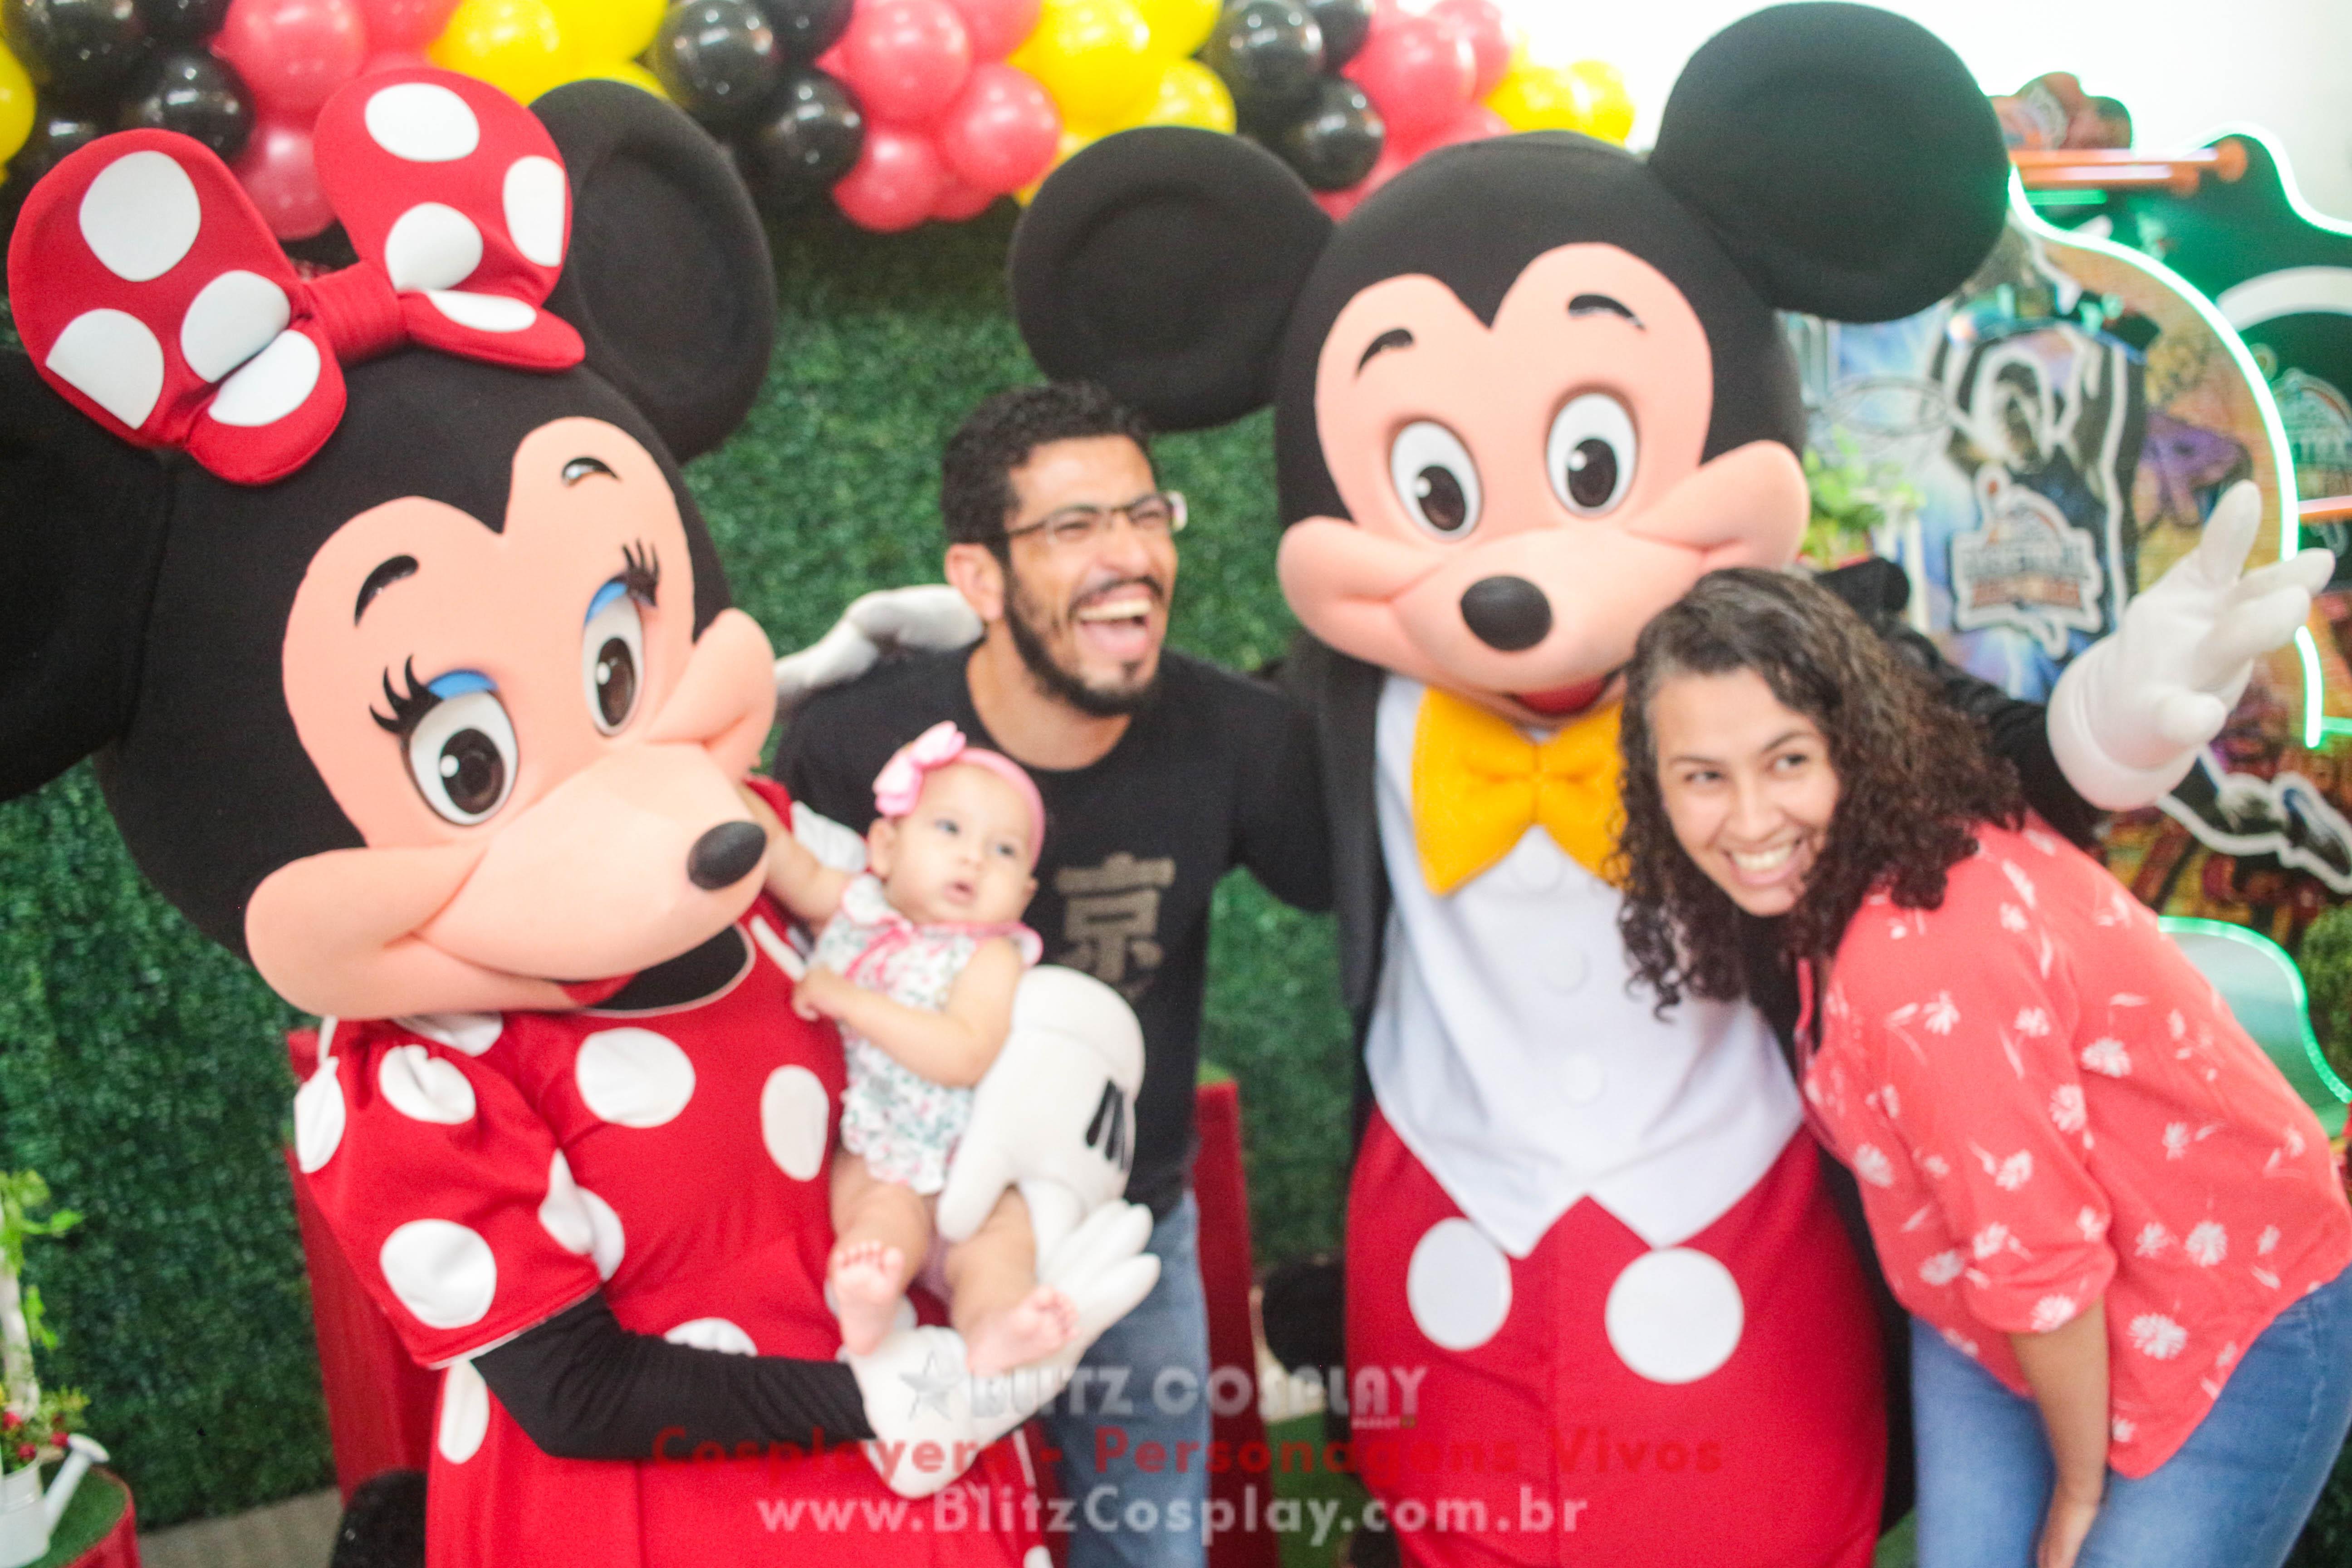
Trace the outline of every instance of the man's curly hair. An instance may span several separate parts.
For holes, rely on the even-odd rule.
[[[1621,731],[1624,827],[1620,847],[1624,899],[1619,924],[1638,980],[1655,993],[1661,1013],[1687,995],[1731,1001],[1749,994],[1743,939],[1753,922],[1683,849],[1668,819],[1661,792],[1650,705],[1669,678],[1754,669],[1782,705],[1811,720],[1825,738],[1840,791],[1828,834],[1796,904],[1781,922],[1778,946],[1794,960],[1830,956],[1863,899],[1883,884],[1903,908],[1937,908],[1944,896],[1948,868],[1975,851],[1974,824],[2020,822],[2024,810],[2014,770],[1991,752],[1980,724],[1942,702],[1926,673],[1895,653],[1849,605],[1827,590],[1789,574],[1740,567],[1712,573],[1644,628],[1628,669]]]

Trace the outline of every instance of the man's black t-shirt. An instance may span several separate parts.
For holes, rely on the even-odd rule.
[[[1046,961],[1086,971],[1119,989],[1139,1014],[1148,1058],[1137,1109],[1137,1150],[1127,1196],[1163,1217],[1184,1193],[1192,1146],[1192,1112],[1212,893],[1226,870],[1244,865],[1278,899],[1316,910],[1330,904],[1328,849],[1316,749],[1308,719],[1279,690],[1172,651],[1164,653],[1156,695],[1106,756],[1084,769],[1031,769],[1048,813],[1036,894],[1024,918],[1043,937]],[[872,781],[895,750],[941,719],[952,720],[974,745],[1000,750],[974,711],[966,678],[967,652],[904,657],[813,699],[792,719],[780,742],[774,771],[797,802],[863,833],[874,816]]]

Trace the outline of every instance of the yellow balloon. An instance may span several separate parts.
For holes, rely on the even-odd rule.
[[[572,81],[594,79],[614,80],[635,87],[667,102],[668,95],[652,72],[633,61],[622,61],[592,67],[576,71],[553,85],[560,86]]]
[[[1139,6],[1150,30],[1152,50],[1165,58],[1180,58],[1190,56],[1206,41],[1222,10],[1221,0],[1139,0]]]
[[[1066,128],[1061,135],[1055,158],[1045,175],[1013,193],[1016,202],[1023,206],[1029,205],[1046,178],[1055,169],[1098,139],[1097,133]]]
[[[35,121],[36,91],[21,64],[5,46],[0,46],[0,166],[15,155],[28,137]]]
[[[1133,0],[1046,0],[1036,29],[1008,62],[1038,79],[1054,98],[1066,120],[1093,124],[1115,124],[1156,82],[1164,64],[1151,50],[1151,29]]]
[[[1564,72],[1583,96],[1588,134],[1622,145],[1633,123],[1635,110],[1620,71],[1614,66],[1601,60],[1589,59],[1571,63]]]
[[[1486,101],[1515,131],[1570,130],[1622,144],[1630,131],[1635,111],[1617,68],[1601,60],[1585,60],[1562,68],[1529,63],[1511,69]]]
[[[1230,90],[1215,72],[1201,62],[1188,58],[1171,61],[1161,74],[1156,90],[1122,121],[1118,129],[1146,125],[1193,126],[1231,134],[1236,128],[1236,110]]]
[[[625,62],[643,53],[652,43],[666,10],[664,0],[550,0],[561,37],[574,59]]]
[[[555,16],[546,0],[462,0],[446,27],[428,51],[433,63],[484,80],[526,103],[566,77],[572,64]]]

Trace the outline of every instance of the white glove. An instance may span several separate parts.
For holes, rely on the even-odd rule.
[[[2311,549],[2240,577],[2261,521],[2262,496],[2252,482],[2242,482],[2220,499],[2194,551],[2126,606],[2117,631],[2083,651],[2063,673],[2052,696],[2046,721],[2053,752],[2067,779],[2085,800],[2105,810],[2130,810],[2154,802],[2180,782],[2203,745],[2218,733],[2244,690],[2257,658],[2289,642],[2309,616],[2313,595],[2333,573],[2334,556],[2326,549]]]
[[[1028,1204],[1039,1257],[1049,1256],[1086,1213],[1123,1194],[1134,1149],[1134,1106],[1143,1073],[1144,1049],[1139,1023],[1119,993],[1092,976],[1066,967],[1041,964],[1022,977],[1005,1045],[976,1088],[968,1125],[959,1142],[936,1212],[939,1231],[949,1241],[961,1241],[976,1232],[1007,1185],[1018,1184]]]
[[[945,1488],[965,1470],[982,1449],[1033,1415],[1066,1386],[1079,1358],[1103,1331],[1150,1294],[1159,1277],[1160,1259],[1142,1250],[1152,1230],[1150,1212],[1139,1205],[1113,1202],[1097,1208],[1050,1255],[1041,1249],[1040,1280],[1062,1290],[1077,1308],[1078,1321],[1070,1341],[1050,1358],[998,1376],[977,1380],[967,1374],[964,1342],[951,1328],[920,1327],[894,1331],[868,1356],[842,1355],[856,1377],[867,1419],[877,1436],[864,1449],[886,1485],[903,1497],[920,1500]]]
[[[865,673],[887,649],[937,650],[961,647],[979,638],[983,629],[978,616],[953,588],[945,584],[926,584],[868,593],[853,601],[838,622],[814,645],[776,660],[774,669],[780,721],[814,691],[849,681]]]

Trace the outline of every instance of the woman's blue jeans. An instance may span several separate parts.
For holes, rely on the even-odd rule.
[[[2335,1463],[2352,1421],[2352,1269],[2283,1312],[2252,1343],[2204,1420],[2170,1460],[2138,1480],[2110,1471],[2105,1500],[2078,1561],[2079,1568],[2277,1568],[2291,1550]],[[1916,1317],[1910,1327],[1918,1472],[1918,1568],[2030,1568],[2053,1483],[2053,1465],[2037,1405],[2017,1396]]]

